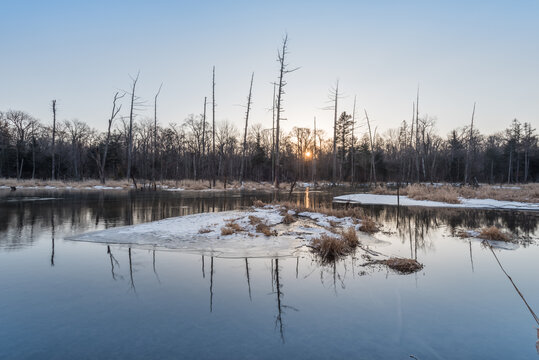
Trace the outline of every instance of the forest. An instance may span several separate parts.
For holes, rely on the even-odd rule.
[[[51,100],[51,118],[43,121],[22,110],[6,109],[0,112],[0,178],[70,180],[99,179],[103,184],[108,179],[123,179],[155,184],[160,181],[188,179],[207,180],[210,187],[218,180],[223,182],[238,181],[273,182],[277,188],[280,182],[325,181],[333,183],[421,182],[480,183],[515,183],[536,182],[539,178],[539,155],[537,134],[531,123],[508,119],[506,131],[484,135],[474,125],[475,103],[469,124],[442,135],[437,132],[435,118],[419,112],[419,89],[410,119],[402,122],[399,127],[380,134],[372,128],[367,111],[357,111],[355,103],[352,109],[340,109],[339,82],[330,91],[333,125],[332,129],[316,129],[316,118],[312,128],[295,127],[285,132],[280,126],[288,74],[298,69],[289,69],[287,61],[288,49],[286,36],[277,56],[279,67],[278,77],[273,85],[272,126],[264,126],[249,118],[252,102],[253,72],[245,106],[246,110],[241,130],[229,121],[216,121],[215,98],[215,66],[212,70],[211,98],[205,97],[203,111],[199,114],[191,114],[181,121],[163,125],[157,119],[160,88],[151,100],[153,116],[141,116],[144,101],[137,94],[139,75],[132,77],[128,91],[117,92],[111,97],[110,116],[100,122],[108,129],[100,132],[81,120],[57,120],[57,101]]]
[[[21,179],[99,180],[129,178],[152,180],[202,179],[228,181],[241,179],[256,181],[273,181],[275,176],[275,132],[256,123],[247,128],[243,152],[243,134],[230,122],[217,123],[214,127],[200,115],[190,115],[180,123],[171,123],[166,126],[156,125],[153,118],[142,118],[133,122],[130,154],[129,118],[109,119],[109,131],[101,132],[78,120],[57,121],[54,125],[44,123],[23,111],[8,110],[0,113],[0,176]],[[461,183],[474,181],[493,183],[513,183],[538,181],[539,155],[537,135],[531,124],[512,120],[505,131],[487,135],[468,126],[453,130],[444,137],[437,134],[434,121],[428,117],[419,117],[383,134],[369,135],[368,131],[358,132],[351,115],[343,111],[337,118],[334,137],[324,129],[294,127],[290,132],[280,131],[279,156],[280,181],[320,181],[362,183],[369,182],[444,182]],[[127,166],[131,155],[131,166]]]

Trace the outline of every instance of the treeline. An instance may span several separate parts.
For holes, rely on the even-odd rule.
[[[400,127],[379,135],[360,129],[361,121],[343,111],[337,118],[335,129],[330,135],[326,130],[295,127],[289,132],[279,131],[279,162],[275,165],[276,131],[258,124],[250,125],[245,133],[228,122],[209,123],[204,114],[188,116],[183,122],[160,126],[154,118],[117,117],[120,110],[117,93],[108,126],[108,131],[101,132],[78,120],[54,121],[54,125],[46,124],[23,111],[9,110],[0,113],[0,177],[11,177],[19,179],[54,179],[67,180],[100,179],[130,179],[150,183],[162,180],[196,179],[229,181],[241,179],[256,181],[273,181],[278,167],[280,181],[324,181],[361,183],[381,181],[406,182],[464,182],[515,183],[539,180],[539,155],[537,135],[531,124],[512,120],[505,131],[493,134],[483,134],[472,125],[453,130],[445,138],[436,133],[434,120],[427,116],[417,116],[410,122],[403,121]]]

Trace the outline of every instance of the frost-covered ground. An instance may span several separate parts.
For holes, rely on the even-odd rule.
[[[231,211],[212,213],[205,213],[173,218],[131,226],[126,226],[88,233],[68,238],[68,240],[134,245],[145,247],[155,247],[173,249],[200,254],[224,257],[250,257],[291,256],[301,251],[306,251],[311,240],[323,234],[332,234],[331,230],[337,230],[352,227],[358,230],[362,222],[349,217],[339,218],[312,212],[302,212],[298,214],[291,210],[287,213],[296,217],[296,221],[287,225],[283,221],[284,217],[283,209],[276,205],[267,205],[262,208],[255,208],[245,211]],[[273,231],[277,231],[277,236],[267,236],[257,231],[256,224],[253,224],[252,217],[256,217]],[[386,243],[378,240],[371,236],[358,232],[359,238],[363,245],[385,245]],[[236,223],[242,230],[229,235],[222,235],[221,230],[228,223]]]
[[[491,199],[474,199],[458,198],[462,202],[459,204],[454,204],[442,202],[425,200],[417,200],[411,199],[406,196],[400,196],[400,205],[405,206],[441,207],[446,208],[467,208],[490,209],[532,210],[539,210],[539,203],[529,203],[510,201],[502,201]],[[397,206],[397,196],[393,195],[363,194],[353,194],[338,196],[334,198],[334,202],[351,203],[388,205]]]

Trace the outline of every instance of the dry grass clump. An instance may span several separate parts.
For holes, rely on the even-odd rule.
[[[419,200],[425,200],[443,202],[453,204],[457,204],[461,203],[459,199],[459,193],[458,188],[450,186],[446,186],[434,187],[415,184],[409,186],[404,189],[407,196],[412,199]]]
[[[235,233],[235,231],[231,228],[225,226],[221,228],[221,235],[225,236],[226,235],[231,235]]]
[[[383,195],[396,195],[396,190],[391,189],[379,185],[374,188],[373,188],[371,192],[372,194]],[[401,191],[401,195],[403,195],[402,193],[402,189]]]
[[[326,234],[322,234],[319,238],[312,239],[311,245],[315,253],[317,253],[320,257],[323,262],[330,262],[335,260],[350,253],[351,249],[349,245],[341,238],[335,236],[331,236]]]
[[[399,258],[395,258],[393,257],[389,259],[377,261],[377,263],[383,264],[396,271],[400,273],[407,274],[413,273],[421,270],[424,266],[415,259]]]
[[[230,235],[238,232],[245,231],[245,229],[238,224],[232,221],[227,223],[226,223],[224,227],[221,228],[221,235]]]
[[[379,231],[379,229],[376,223],[370,218],[366,218],[362,220],[362,223],[359,229],[359,230],[367,233],[372,234],[378,231]]]
[[[266,236],[277,236],[278,234],[276,230],[274,230],[272,231],[269,226],[263,223],[259,223],[256,227],[256,231],[265,235]]]
[[[282,223],[283,221],[283,223],[288,225],[289,224],[296,222],[296,217],[292,215],[287,212],[283,217]]]
[[[480,233],[479,238],[490,240],[505,241],[507,242],[511,240],[510,236],[503,232],[498,228],[494,226],[492,226],[487,228],[483,228]]]
[[[336,236],[331,236],[327,234],[322,234],[320,237],[312,239],[311,246],[313,250],[321,259],[323,263],[332,262],[343,256],[350,254],[360,244],[354,228],[350,227]]]
[[[256,225],[262,222],[262,219],[259,217],[252,215],[251,216],[250,214],[249,219],[251,225]]]
[[[211,232],[212,230],[208,228],[201,228],[198,232],[199,234],[203,234]]]
[[[356,231],[354,227],[350,227],[345,230],[343,230],[342,235],[341,233],[342,239],[350,248],[354,248],[358,246],[359,244],[359,239],[358,239]]]
[[[265,203],[260,200],[259,201],[258,199],[253,201],[253,206],[256,207],[260,208],[265,206]]]
[[[458,230],[455,234],[457,237],[462,238],[469,238],[473,236],[468,231],[464,230],[463,230]]]
[[[315,212],[323,214],[323,215],[332,216],[339,218],[349,217],[359,219],[363,219],[365,216],[364,210],[360,207],[338,208],[323,207],[313,208],[308,208],[298,204],[291,202],[283,201],[285,202],[274,202],[271,204],[280,206],[286,210],[293,210],[298,213],[303,212]]]
[[[503,201],[514,201],[535,203],[539,201],[539,184],[534,183],[530,184],[519,184],[514,186],[502,185],[482,185],[478,187],[445,185],[439,186],[433,186],[429,184],[413,184],[400,188],[400,195],[407,196],[412,199],[438,201],[450,203],[460,203],[458,197],[465,198],[492,199]],[[396,195],[397,190],[379,186],[372,190],[372,194]]]

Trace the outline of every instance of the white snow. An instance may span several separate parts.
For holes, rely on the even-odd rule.
[[[351,218],[344,218],[340,219],[330,216],[308,212],[300,213],[297,221],[288,225],[282,223],[283,219],[280,206],[267,206],[263,208],[256,208],[246,211],[231,211],[212,213],[205,213],[173,218],[131,226],[126,226],[88,233],[68,238],[70,240],[106,243],[135,245],[145,247],[157,247],[181,250],[188,252],[224,257],[250,257],[291,256],[300,251],[306,251],[304,245],[309,244],[312,239],[323,234],[333,234],[326,227],[330,226],[329,220],[334,221],[342,228],[353,226],[358,229],[361,224],[355,224]],[[255,216],[261,219],[267,225],[278,232],[278,236],[266,236],[256,231],[256,226],[250,224],[249,216]],[[245,230],[229,235],[221,235],[221,228],[232,221],[240,226]],[[362,234],[358,234],[362,242],[367,245],[376,244],[378,240]]]
[[[458,198],[462,202],[459,204],[454,204],[436,201],[420,200],[411,199],[406,196],[400,196],[400,205],[405,206],[441,207],[446,208],[468,208],[491,209],[533,210],[539,210],[539,203],[529,203],[510,201],[502,201],[491,199],[474,199]],[[361,194],[353,194],[338,196],[334,198],[335,202],[367,204],[389,205],[396,206],[397,204],[397,197],[394,195],[387,195],[367,194],[363,193]]]

